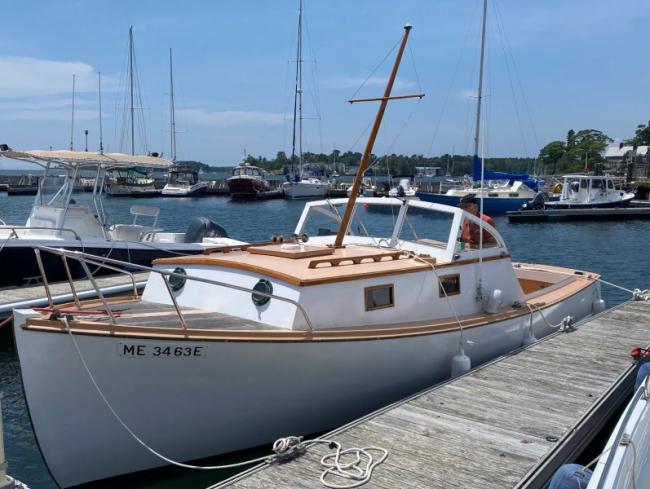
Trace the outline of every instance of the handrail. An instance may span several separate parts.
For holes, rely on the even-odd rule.
[[[68,232],[72,234],[76,240],[81,241],[80,237],[73,229],[67,228],[56,228],[36,226],[20,226],[8,225],[0,225],[0,230],[7,229],[12,231],[12,234],[8,237],[12,240],[12,235],[15,239],[19,239],[19,237],[15,230],[42,230],[59,231],[63,231]]]
[[[302,305],[291,299],[273,294],[241,286],[204,278],[190,275],[186,275],[159,269],[143,265],[125,262],[111,258],[98,256],[82,252],[42,246],[34,247],[35,252],[42,251],[76,260],[80,262],[84,268],[89,279],[93,285],[112,319],[112,323],[115,324],[114,320],[107,304],[104,300],[94,279],[87,269],[84,264],[92,264],[100,267],[104,267],[122,273],[129,274],[134,281],[133,275],[126,270],[108,265],[109,263],[129,268],[156,273],[163,276],[174,277],[191,280],[250,293],[274,299],[291,304],[300,312],[304,319],[310,332],[313,332],[313,325],[306,311]],[[180,309],[170,288],[167,280],[164,280],[173,305],[184,329],[186,329],[186,324]],[[41,273],[44,277],[44,270],[41,269]]]

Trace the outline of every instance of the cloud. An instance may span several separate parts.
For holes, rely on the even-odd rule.
[[[284,114],[268,112],[231,110],[221,111],[211,111],[200,108],[195,109],[183,109],[177,110],[177,118],[185,121],[190,124],[217,127],[227,127],[247,125],[273,126],[282,124],[284,120]]]
[[[9,98],[43,96],[58,95],[72,92],[72,74],[76,75],[75,89],[79,93],[97,91],[97,73],[91,65],[78,61],[58,61],[25,57],[0,56],[0,93],[3,98]],[[117,90],[118,84],[118,78],[113,75],[104,75],[102,79],[102,90],[111,91]]]
[[[476,99],[478,96],[478,90],[476,89],[469,89],[467,88],[462,90],[457,94],[458,98],[459,98],[463,100],[472,99]]]
[[[71,114],[69,110],[62,110],[18,110],[10,112],[0,112],[0,117],[4,119],[34,121],[70,121]],[[75,122],[98,119],[98,115],[97,111],[87,110],[75,110]]]
[[[365,82],[365,86],[378,87],[385,87],[388,79],[387,77],[374,76],[367,79],[364,77],[356,77],[345,75],[337,75],[327,79],[322,82],[323,88],[338,89],[357,89]],[[398,90],[415,87],[415,83],[397,77],[393,86],[393,90]]]

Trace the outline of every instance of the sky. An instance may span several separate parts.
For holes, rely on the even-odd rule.
[[[279,151],[291,152],[292,119],[297,35],[298,0],[227,0],[174,2],[167,0],[4,0],[2,9],[7,15],[0,31],[0,142],[17,149],[69,148],[71,136],[72,74],[76,74],[74,149],[84,150],[84,130],[89,130],[88,149],[95,152],[99,145],[98,72],[102,74],[102,113],[104,148],[109,151],[129,151],[124,128],[128,27],[133,25],[141,102],[136,104],[145,124],[137,124],[136,150],[170,153],[169,103],[169,48],[173,48],[178,160],[197,160],[213,165],[234,165],[247,153],[272,158]],[[405,22],[414,25],[392,94],[426,93],[425,99],[390,101],[374,152],[430,155],[471,154],[478,73],[482,0],[304,0],[303,75],[303,151],[328,153],[333,149],[362,151],[378,103],[348,104],[348,98],[381,96]],[[647,30],[650,23],[650,3],[646,0],[489,0],[485,82],[480,153],[486,156],[536,156],[545,143],[564,138],[569,129],[595,128],[617,139],[630,137],[637,125],[650,120],[650,65],[647,61]],[[14,164],[0,160],[0,170]]]

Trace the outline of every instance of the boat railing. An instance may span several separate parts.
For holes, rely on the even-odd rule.
[[[11,231],[9,238],[19,238],[17,231],[45,230],[55,232],[63,232],[72,234],[77,241],[81,241],[81,239],[77,232],[72,229],[68,228],[57,228],[42,226],[22,226],[6,225],[3,220],[0,226],[0,231],[5,230]]]
[[[138,297],[137,285],[134,275],[127,269],[132,269],[159,274],[161,277],[184,332],[187,332],[188,327],[181,309],[178,304],[170,283],[170,278],[175,277],[182,280],[189,280],[231,289],[277,300],[293,305],[303,317],[310,333],[313,332],[313,325],[304,307],[295,300],[285,297],[242,286],[200,277],[155,268],[148,266],[130,263],[106,257],[102,257],[82,252],[41,246],[34,248],[37,263],[42,279],[50,308],[55,308],[42,259],[41,252],[61,256],[67,279],[70,285],[74,303],[80,308],[81,304],[78,298],[68,263],[68,258],[79,262],[86,276],[91,283],[108,316],[112,325],[117,325],[116,319],[111,308],[88,265],[91,265],[128,275],[132,283],[134,297]]]

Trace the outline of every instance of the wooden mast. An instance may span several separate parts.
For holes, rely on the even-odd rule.
[[[404,26],[404,33],[401,42],[383,97],[371,99],[365,99],[349,100],[350,103],[375,100],[381,102],[362,157],[345,211],[340,224],[334,244],[335,247],[341,247],[349,226],[351,218],[361,185],[363,176],[369,166],[370,158],[388,101],[392,99],[415,98],[422,98],[424,94],[391,97],[391,93],[396,76],[407,41],[412,27],[409,23]]]

